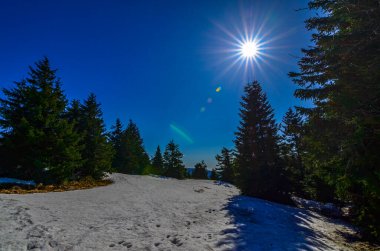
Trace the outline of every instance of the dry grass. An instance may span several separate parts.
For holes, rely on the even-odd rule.
[[[25,194],[36,193],[59,192],[88,189],[96,187],[105,186],[113,183],[110,179],[99,180],[95,180],[91,178],[86,178],[81,180],[68,182],[64,184],[51,185],[47,185],[39,184],[35,187],[29,188],[23,188],[19,186],[13,186],[10,188],[4,188],[0,189],[0,193],[5,194]]]

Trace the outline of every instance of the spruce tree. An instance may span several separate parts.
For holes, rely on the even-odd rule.
[[[79,128],[79,124],[81,116],[80,105],[81,105],[79,100],[74,99],[74,100],[71,101],[70,105],[67,109],[67,111],[65,115],[65,117],[69,122],[74,124],[75,129],[78,130]]]
[[[289,190],[300,195],[303,195],[305,178],[305,172],[301,157],[301,139],[303,127],[302,117],[299,113],[290,108],[289,108],[284,117],[282,121],[281,128],[281,134],[280,150],[282,159],[285,166],[286,172],[286,176],[289,182],[288,186]]]
[[[137,174],[142,174],[146,168],[149,168],[150,162],[149,157],[145,150],[143,145],[143,141],[140,135],[139,130],[136,124],[131,120],[130,120],[128,125],[126,129],[123,134],[121,145],[122,156],[123,160],[121,167],[117,170],[122,173]]]
[[[380,156],[377,151],[380,147],[380,117],[379,113],[380,101],[380,73],[379,69],[380,57],[380,12],[379,1],[375,0],[363,1],[339,1],[335,0],[327,1],[314,0],[309,2],[309,9],[323,14],[306,19],[306,28],[312,32],[313,46],[302,50],[304,55],[299,61],[300,72],[290,74],[294,81],[299,87],[294,94],[301,99],[313,101],[314,106],[299,108],[307,117],[305,127],[307,128],[304,139],[306,150],[303,159],[308,170],[315,170],[316,177],[334,187],[336,191],[335,195],[343,202],[352,202],[356,205],[358,212],[357,220],[375,239],[380,237],[380,178],[378,174],[380,170]]]
[[[171,140],[166,147],[165,150],[163,158],[164,162],[164,170],[165,174],[167,177],[171,177],[179,179],[183,179],[185,176],[185,171],[186,173],[185,167],[182,160],[183,156],[179,149],[179,145],[175,144],[173,140]]]
[[[156,174],[163,174],[164,172],[164,166],[163,157],[161,153],[160,147],[158,145],[154,156],[152,160],[152,166]]]
[[[122,150],[122,144],[124,129],[123,131],[123,126],[120,119],[118,118],[117,118],[115,123],[116,124],[112,126],[110,136],[110,142],[112,145],[114,151],[114,155],[112,163],[112,167],[116,169],[117,170],[121,168],[123,164],[124,154]]]
[[[217,160],[217,166],[218,168],[216,169],[217,173],[218,176],[221,181],[232,183],[234,182],[235,176],[233,164],[233,160],[232,151],[224,147],[223,147],[220,154],[216,155],[215,159]]]
[[[214,167],[211,171],[210,178],[210,180],[220,180],[219,177],[219,176],[216,169]]]
[[[83,144],[82,156],[84,160],[84,163],[80,170],[79,174],[81,177],[90,176],[96,179],[102,178],[106,172],[112,171],[112,164],[113,150],[111,145],[107,140],[107,136],[104,122],[102,117],[102,113],[99,102],[98,104],[95,94],[91,93],[80,107],[80,112],[81,116],[78,127],[83,136],[82,144]]]
[[[241,120],[236,136],[235,144],[237,153],[236,154],[237,171],[236,182],[237,186],[241,189],[242,193],[248,195],[266,199],[277,200],[281,199],[279,195],[282,188],[282,179],[283,171],[280,165],[277,128],[274,118],[273,110],[269,104],[267,98],[258,82],[255,81],[245,86],[245,94],[242,98],[240,114]]]
[[[206,163],[202,160],[201,162],[195,164],[193,173],[192,174],[192,178],[197,179],[208,179],[208,176],[207,167]]]
[[[3,155],[7,157],[7,161],[1,165],[7,165],[7,172],[10,176],[33,180],[46,183],[57,182],[74,179],[74,173],[82,164],[79,149],[79,138],[73,129],[73,124],[69,123],[64,117],[67,102],[62,90],[60,81],[56,74],[56,70],[52,69],[48,58],[44,58],[30,68],[29,76],[25,79],[19,82],[15,82],[15,87],[8,89],[3,89],[5,98],[0,100],[0,114],[1,142]]]

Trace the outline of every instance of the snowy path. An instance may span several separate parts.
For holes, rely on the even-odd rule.
[[[340,223],[332,222],[317,214],[260,200],[238,196],[238,191],[235,187],[227,185],[217,185],[210,181],[164,179],[146,176],[136,176],[113,174],[114,184],[94,189],[55,193],[20,195],[0,195],[0,250],[184,250],[188,251],[219,250],[353,250],[336,232],[351,232],[350,228]]]

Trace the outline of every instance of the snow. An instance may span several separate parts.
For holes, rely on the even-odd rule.
[[[309,200],[301,198],[294,196],[292,196],[292,199],[297,206],[303,208],[313,211],[315,211],[327,216],[336,217],[343,217],[344,215],[343,209],[332,203],[323,203],[311,200]]]
[[[184,250],[188,251],[217,250],[354,250],[354,244],[348,244],[339,233],[352,234],[355,229],[339,221],[334,221],[322,216],[317,213],[239,195],[239,191],[234,186],[224,183],[201,180],[180,180],[148,176],[138,176],[118,174],[112,174],[113,185],[86,190],[37,194],[13,195],[0,194],[0,250]]]

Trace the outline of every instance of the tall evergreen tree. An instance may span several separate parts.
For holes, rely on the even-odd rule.
[[[160,147],[158,145],[154,156],[152,160],[152,165],[154,169],[157,174],[163,174],[164,172],[164,166],[163,157],[161,153]]]
[[[150,165],[149,157],[145,150],[143,145],[143,141],[137,126],[131,119],[126,129],[123,134],[121,146],[121,150],[123,155],[123,164],[118,171],[123,173],[138,174],[142,174],[146,168]]]
[[[123,164],[124,156],[124,152],[122,151],[123,137],[124,132],[123,127],[123,126],[120,119],[118,118],[117,118],[115,123],[116,124],[112,126],[110,136],[110,141],[113,147],[114,151],[114,155],[112,163],[113,168],[117,170],[121,168]]]
[[[206,163],[202,160],[201,162],[195,164],[193,173],[192,174],[192,178],[197,179],[208,179],[208,174],[207,167]]]
[[[171,140],[166,147],[165,150],[163,158],[164,160],[164,166],[165,174],[166,176],[175,178],[179,179],[183,179],[185,176],[185,171],[186,173],[185,167],[182,160],[183,156],[179,149],[179,145],[175,144],[173,140]]]
[[[324,14],[310,18],[306,22],[307,29],[314,32],[312,36],[314,44],[311,48],[302,50],[304,55],[299,61],[300,73],[289,73],[299,88],[294,94],[300,98],[314,101],[314,106],[299,108],[307,116],[305,142],[306,151],[303,159],[307,169],[314,169],[320,179],[335,187],[336,193],[340,200],[354,202],[358,209],[357,221],[377,239],[380,235],[380,175],[380,156],[377,151],[380,147],[380,84],[380,73],[379,69],[380,57],[380,4],[378,0],[361,1],[315,0],[309,2],[309,8]]]
[[[106,172],[112,171],[111,164],[112,164],[113,150],[111,144],[107,140],[107,136],[104,122],[102,117],[102,113],[99,102],[98,104],[95,94],[91,93],[80,107],[81,118],[79,124],[79,129],[83,135],[83,143],[84,147],[82,151],[82,156],[84,160],[84,164],[80,170],[79,175],[82,176],[90,176],[96,179],[103,177]]]
[[[35,64],[35,67],[30,67],[29,77],[19,82],[15,82],[15,87],[10,89],[3,89],[5,98],[0,100],[0,112],[1,142],[4,156],[7,156],[7,161],[1,165],[7,166],[7,173],[11,176],[27,179],[32,179],[38,182],[60,182],[74,178],[74,174],[81,164],[81,157],[79,151],[79,138],[73,129],[73,125],[64,119],[64,115],[67,103],[66,98],[62,91],[60,81],[56,75],[56,70],[52,69],[48,58],[44,58]]]
[[[70,105],[67,109],[67,111],[65,115],[65,117],[69,122],[74,124],[75,129],[78,130],[81,117],[80,105],[81,105],[79,100],[74,99],[74,100],[71,101]]]
[[[223,147],[220,154],[216,155],[215,159],[217,160],[217,167],[216,171],[218,176],[220,180],[226,182],[233,183],[235,178],[235,174],[234,170],[233,161],[232,151],[224,147]]]
[[[236,134],[236,138],[235,143],[237,152],[236,156],[237,160],[237,171],[236,184],[241,189],[244,194],[272,200],[279,200],[280,191],[282,188],[282,179],[283,171],[280,165],[277,128],[274,118],[273,110],[269,104],[267,98],[258,82],[254,81],[245,87],[245,94],[242,98],[240,114],[241,120],[240,125]]]
[[[291,108],[289,108],[284,117],[282,121],[281,128],[281,137],[280,150],[282,159],[283,159],[286,170],[286,176],[289,182],[289,190],[298,194],[303,195],[305,177],[305,173],[304,168],[302,164],[301,153],[301,139],[303,127],[302,117],[299,113],[295,111]]]
[[[335,196],[333,187],[320,177],[318,169],[312,168],[304,165],[303,157],[306,161],[308,160],[307,156],[308,154],[304,146],[308,139],[307,133],[310,127],[308,125],[304,125],[301,114],[297,111],[293,111],[293,109],[289,109],[286,114],[282,122],[282,127],[281,129],[282,133],[280,146],[282,159],[285,166],[285,172],[287,180],[287,185],[286,185],[290,192],[298,194],[300,196],[309,198],[325,202],[333,201]]]

